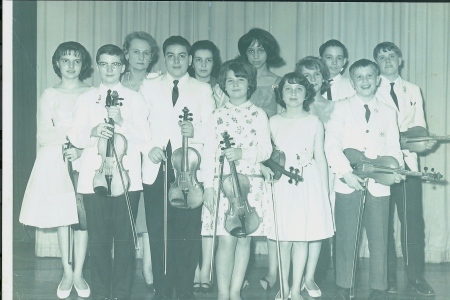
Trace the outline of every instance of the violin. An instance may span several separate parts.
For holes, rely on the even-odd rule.
[[[98,154],[103,159],[99,169],[95,173],[93,181],[94,191],[97,194],[104,197],[117,197],[123,195],[130,185],[130,181],[128,171],[123,168],[122,160],[127,150],[127,140],[122,134],[114,133],[114,129],[112,129],[113,133],[112,137],[108,139],[103,138],[99,138],[97,146],[98,146]],[[119,97],[118,93],[115,90],[111,95],[111,90],[108,90],[106,100],[106,107],[121,105],[123,105],[117,101],[124,99]],[[114,120],[111,118],[106,122],[114,126]]]
[[[292,184],[295,180],[295,185],[298,185],[298,182],[303,182],[303,177],[299,174],[299,170],[291,166],[288,171],[284,168],[286,159],[284,152],[274,149],[272,153],[270,158],[262,163],[264,165],[270,168],[274,172],[273,179],[275,180],[279,180],[283,174],[284,175],[290,178],[288,182]]]
[[[203,201],[202,194],[203,196],[203,190],[202,186],[198,181],[196,175],[197,171],[199,168],[201,160],[200,155],[197,150],[188,146],[188,137],[183,136],[182,143],[182,147],[174,151],[171,158],[172,164],[175,170],[176,177],[174,182],[170,184],[170,188],[168,194],[169,202],[173,207],[181,209],[193,209],[202,205]],[[187,107],[183,107],[183,115],[178,116],[184,121],[192,121],[192,115]]]
[[[229,205],[228,209],[225,213],[225,230],[230,234],[238,238],[245,237],[257,230],[261,221],[255,209],[248,204],[247,196],[250,190],[250,182],[247,176],[237,173],[235,162],[229,162],[231,174],[224,176],[222,183],[222,189],[226,197],[229,201]],[[235,144],[230,142],[231,138],[226,131],[222,134],[224,140],[220,142],[225,145],[225,149],[231,148],[231,146]]]
[[[427,172],[428,168],[424,168],[425,172],[419,172],[404,170],[399,167],[399,163],[394,157],[388,156],[379,156],[374,159],[367,158],[364,153],[356,149],[348,148],[343,151],[350,163],[354,174],[362,178],[371,178],[375,180],[375,182],[385,185],[391,185],[396,182],[393,173],[409,176],[419,177],[426,181],[439,181],[444,177],[439,173],[435,173],[433,167],[431,170],[432,173]],[[342,177],[341,181],[346,182]]]
[[[444,136],[430,136],[428,130],[423,127],[419,126],[414,126],[416,127],[409,128],[407,131],[400,133],[400,141],[401,149],[408,150],[412,152],[421,153],[430,150],[425,147],[427,141],[431,140],[442,141],[450,141],[450,135]]]

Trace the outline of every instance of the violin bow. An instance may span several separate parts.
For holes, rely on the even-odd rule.
[[[364,191],[361,192],[360,203],[358,218],[357,228],[356,233],[354,249],[352,267],[352,275],[351,280],[350,295],[350,299],[353,299],[355,296],[355,279],[357,260],[359,246],[361,227],[363,214],[364,212],[368,188],[368,182],[369,178],[366,178],[364,184]]]
[[[64,150],[70,148],[71,144],[67,137],[66,136],[67,142],[63,144],[63,159],[66,164],[69,176],[73,185],[74,185],[74,193],[76,189],[76,188],[74,184],[72,171],[73,171],[72,167],[72,163],[67,159],[64,156]],[[73,231],[70,225],[68,225],[68,264],[72,266],[73,250]]]
[[[164,210],[164,274],[167,274],[167,217],[168,209],[167,205],[168,199],[168,195],[167,191],[168,187],[167,168],[168,168],[167,161],[166,149],[164,145],[162,149],[166,158],[163,164],[164,180]]]
[[[277,258],[279,270],[280,289],[280,293],[281,299],[285,299],[284,287],[282,273],[281,255],[280,251],[280,247],[278,231],[277,213],[276,204],[274,197],[274,186],[273,177],[274,176],[270,175],[271,195],[272,202],[273,206],[274,221],[275,227],[276,242],[277,252]],[[278,299],[276,296],[276,300]]]
[[[210,281],[212,284],[213,280],[213,270],[215,247],[215,242],[217,226],[218,213],[219,207],[218,207],[220,199],[220,193],[222,185],[222,181],[224,164],[224,157],[222,154],[219,159],[220,163],[219,170],[219,178],[218,176],[219,184],[215,205],[215,214],[214,221],[213,236],[211,253],[210,272]]]

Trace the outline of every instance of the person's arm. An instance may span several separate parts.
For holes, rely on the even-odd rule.
[[[328,166],[324,151],[324,127],[321,121],[319,119],[317,122],[317,126],[314,144],[314,158],[317,164],[318,169],[324,183],[327,189],[327,194],[329,194],[328,175]]]
[[[207,130],[206,126],[208,121],[213,113],[216,107],[215,101],[213,95],[212,89],[211,89],[210,85],[203,85],[199,88],[201,88],[196,95],[201,99],[201,103],[200,114],[199,116],[193,116],[193,118],[197,118],[198,122],[193,122],[194,130],[194,137],[190,141],[190,143],[204,144],[205,140],[206,130]]]
[[[383,121],[387,124],[386,137],[386,155],[394,157],[398,161],[401,168],[404,168],[404,163],[403,154],[400,147],[399,136],[399,131],[396,112],[392,109],[388,110],[384,119],[383,117]]]
[[[60,124],[56,124],[53,117],[54,107],[54,102],[52,98],[48,95],[48,92],[44,91],[40,98],[38,110],[37,115],[37,140],[40,145],[61,145],[67,142],[66,137],[69,130],[69,126],[63,126]]]
[[[270,158],[272,151],[272,146],[270,134],[269,122],[266,113],[259,113],[257,120],[258,123],[257,128],[256,137],[257,141],[255,145],[246,148],[242,148],[242,158],[240,159],[246,160],[255,164],[266,160]]]
[[[73,117],[73,122],[70,128],[68,135],[69,139],[73,145],[77,148],[87,148],[95,145],[99,137],[92,136],[92,131],[95,127],[91,124],[89,116],[87,104],[87,100],[85,95],[79,95],[74,107]]]

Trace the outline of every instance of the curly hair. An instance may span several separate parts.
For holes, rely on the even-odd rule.
[[[248,62],[236,59],[227,61],[223,64],[221,68],[219,73],[218,82],[219,86],[224,93],[229,96],[226,90],[226,80],[228,71],[233,71],[235,76],[235,77],[239,77],[247,79],[248,81],[247,99],[249,99],[256,89],[257,85],[256,77],[257,73],[256,69],[253,65]]]
[[[151,35],[143,31],[136,31],[127,35],[124,40],[123,46],[123,50],[125,54],[127,54],[129,50],[132,40],[137,39],[139,39],[145,41],[149,44],[151,50],[150,51],[151,56],[149,65],[147,67],[147,72],[151,71],[152,67],[157,61],[159,57],[159,48],[156,41],[155,40]]]
[[[55,51],[52,57],[52,62],[53,68],[58,77],[61,78],[62,76],[61,72],[57,64],[57,63],[61,57],[67,54],[72,54],[81,58],[82,64],[81,70],[79,75],[79,79],[83,80],[90,77],[93,71],[91,57],[88,51],[80,43],[72,41],[68,41],[70,42],[65,42],[60,44]]]
[[[271,33],[259,28],[252,28],[249,32],[245,34],[239,39],[238,44],[238,49],[241,57],[245,58],[247,61],[247,49],[251,46],[257,41],[264,49],[267,54],[267,58],[266,63],[268,67],[278,67],[284,64],[284,60],[280,56],[280,48],[278,43]]]
[[[305,87],[305,98],[303,104],[303,108],[305,111],[309,111],[310,104],[314,101],[314,97],[316,93],[314,87],[304,75],[299,74],[295,72],[291,72],[284,75],[277,87],[274,88],[277,103],[284,108],[286,108],[286,105],[283,99],[283,95],[282,94],[283,88],[286,83],[293,84],[297,84],[301,85]]]

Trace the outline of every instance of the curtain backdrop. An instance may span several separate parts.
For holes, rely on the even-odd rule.
[[[52,68],[51,59],[53,52],[61,42],[73,40],[82,43],[95,59],[95,53],[100,46],[110,43],[122,46],[124,37],[130,32],[141,30],[150,33],[161,47],[164,40],[171,35],[181,35],[192,43],[202,39],[209,39],[219,47],[223,61],[234,58],[238,54],[237,43],[239,38],[251,28],[259,27],[272,33],[280,44],[281,54],[287,64],[272,71],[281,76],[293,70],[296,62],[307,55],[318,55],[318,47],[328,39],[338,39],[348,47],[350,64],[363,57],[373,60],[372,51],[379,42],[392,41],[402,49],[404,65],[401,74],[403,78],[420,86],[424,97],[429,131],[438,135],[450,135],[450,125],[448,118],[450,114],[450,67],[449,63],[450,43],[450,3],[330,3],[236,2],[153,2],[75,1],[38,1],[37,51],[37,97],[46,87],[53,86],[59,81]],[[450,203],[450,190],[448,186],[425,183],[423,200],[426,236],[426,262],[450,262]],[[449,145],[442,144],[435,152],[420,159],[422,166],[432,167],[450,179]],[[99,75],[95,73],[86,82],[93,85],[99,85]],[[161,58],[154,67],[154,71],[165,71],[164,64]],[[362,250],[364,256],[368,253],[365,245]],[[400,253],[400,246],[397,241],[397,252]]]

